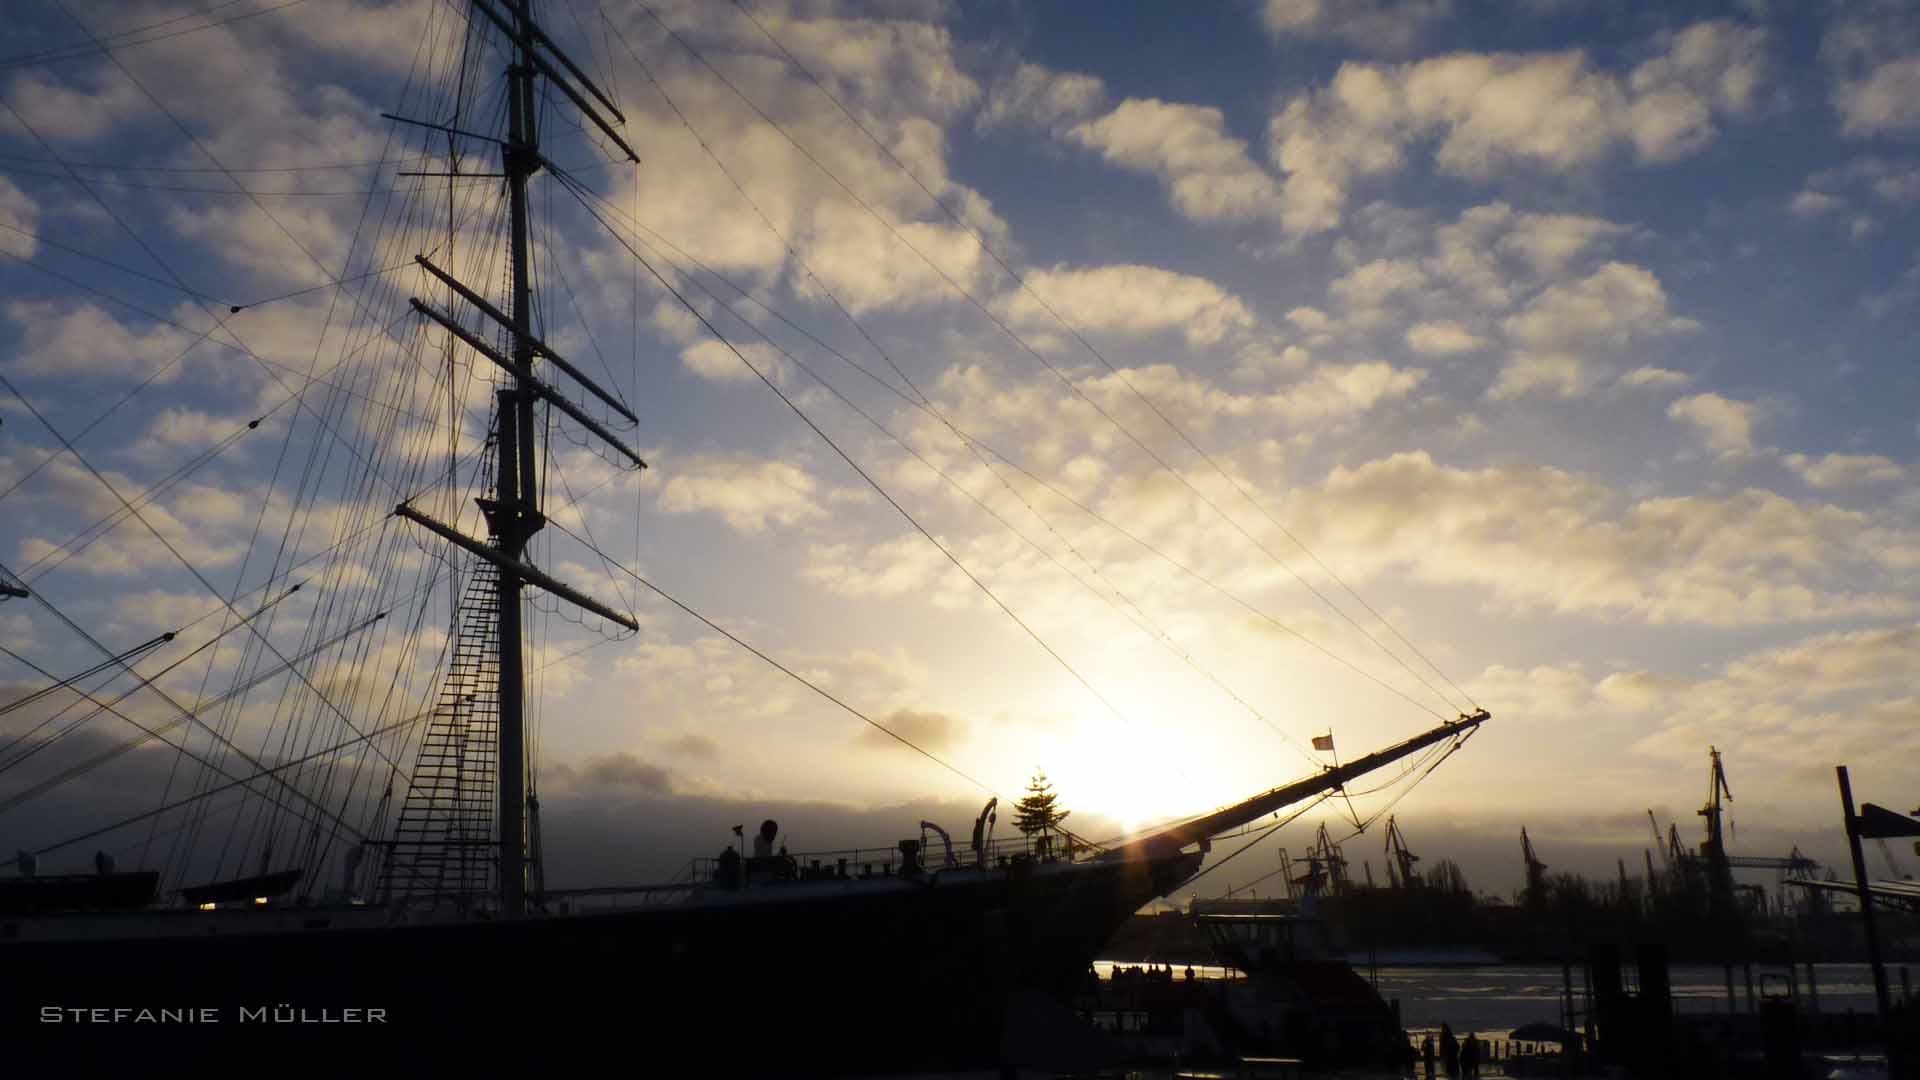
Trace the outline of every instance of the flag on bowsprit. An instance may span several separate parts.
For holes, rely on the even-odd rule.
[[[1334,745],[1333,738],[1330,732],[1325,735],[1312,737],[1312,746],[1314,750],[1319,751],[1330,752],[1334,750]]]

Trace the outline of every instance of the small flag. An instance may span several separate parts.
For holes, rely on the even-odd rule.
[[[1334,744],[1332,735],[1330,733],[1326,735],[1313,737],[1312,742],[1313,750],[1330,752],[1334,750]]]

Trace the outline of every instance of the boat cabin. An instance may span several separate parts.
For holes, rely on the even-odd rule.
[[[1281,900],[1195,900],[1190,913],[1224,963],[1250,973],[1300,961],[1327,959],[1332,954],[1331,941],[1325,922],[1317,916],[1302,912],[1294,902]]]

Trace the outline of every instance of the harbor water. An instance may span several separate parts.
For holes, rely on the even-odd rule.
[[[1417,1033],[1447,1024],[1460,1036],[1470,1031],[1503,1039],[1512,1029],[1534,1022],[1559,1023],[1566,980],[1561,967],[1544,965],[1509,965],[1477,967],[1370,967],[1356,962],[1356,971],[1373,979],[1382,998],[1400,1001],[1403,1026]],[[1681,964],[1672,966],[1670,976],[1676,1011],[1683,1013],[1746,1012],[1749,1008],[1745,968],[1733,968],[1734,999],[1729,1006],[1726,970],[1718,966]],[[1819,1012],[1870,1015],[1876,1010],[1871,972],[1866,964],[1813,964]],[[1787,993],[1789,986],[1783,965],[1752,968],[1754,1004],[1765,995]],[[1797,967],[1794,984],[1803,1009],[1812,1010],[1815,993],[1809,990],[1806,965]],[[1575,1009],[1583,1008],[1584,989],[1581,969],[1576,966],[1571,972]],[[1889,974],[1897,997],[1901,984],[1897,965]]]
[[[1457,966],[1369,965],[1363,957],[1349,957],[1357,973],[1373,982],[1382,998],[1399,1004],[1402,1025],[1415,1043],[1446,1025],[1461,1039],[1470,1033],[1487,1042],[1506,1043],[1513,1031],[1531,1023],[1559,1026],[1562,1022],[1570,973],[1576,1030],[1583,1026],[1587,999],[1583,970],[1576,964],[1569,973],[1557,965],[1485,965]],[[1688,1015],[1748,1013],[1770,995],[1794,994],[1802,1012],[1844,1016],[1850,1012],[1866,1021],[1875,1011],[1872,975],[1868,964],[1813,964],[1796,966],[1790,981],[1784,965],[1753,965],[1749,997],[1749,969],[1737,965],[1730,973],[1733,993],[1730,1000],[1728,970],[1717,965],[1675,964],[1669,971],[1675,1012]],[[1891,964],[1888,977],[1897,1002],[1916,973]],[[1239,976],[1223,967],[1194,965],[1194,977],[1205,981]],[[1104,978],[1130,962],[1106,960],[1095,963],[1095,972]],[[1174,978],[1184,978],[1186,967],[1174,964]],[[1629,965],[1626,988],[1636,988]]]

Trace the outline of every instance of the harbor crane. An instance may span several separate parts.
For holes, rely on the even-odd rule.
[[[1388,867],[1390,882],[1397,888],[1409,890],[1417,888],[1420,884],[1413,864],[1419,861],[1419,857],[1410,851],[1394,817],[1390,815],[1385,841],[1385,850],[1389,858]]]
[[[1729,854],[1726,841],[1732,837],[1731,821],[1722,832],[1725,804],[1733,800],[1722,757],[1716,748],[1710,747],[1709,795],[1698,815],[1705,820],[1705,838],[1697,850],[1689,849],[1682,839],[1676,823],[1670,823],[1663,835],[1653,809],[1646,812],[1655,847],[1645,852],[1650,895],[1698,897],[1703,889],[1710,909],[1715,915],[1737,915],[1736,897],[1743,896],[1756,913],[1765,913],[1767,900],[1764,890],[1733,881],[1733,870],[1772,870],[1778,874],[1777,908],[1783,912],[1793,907],[1784,888],[1791,881],[1815,881],[1821,866],[1795,847],[1787,856],[1746,856]],[[1808,890],[1804,902],[1818,898],[1821,894]],[[1659,871],[1656,875],[1655,850],[1660,854]]]
[[[1733,915],[1734,885],[1727,853],[1723,825],[1724,809],[1722,798],[1729,802],[1733,800],[1718,747],[1710,747],[1709,801],[1696,813],[1705,819],[1705,834],[1700,853],[1706,864],[1709,889],[1709,913],[1716,921]]]
[[[1307,851],[1309,865],[1326,875],[1326,891],[1336,895],[1344,895],[1349,888],[1348,864],[1341,845],[1333,840],[1324,822],[1319,827],[1314,844]]]
[[[1526,868],[1526,884],[1523,900],[1526,907],[1534,909],[1544,907],[1546,900],[1546,889],[1545,872],[1549,867],[1538,858],[1524,825],[1521,832],[1523,852]]]

